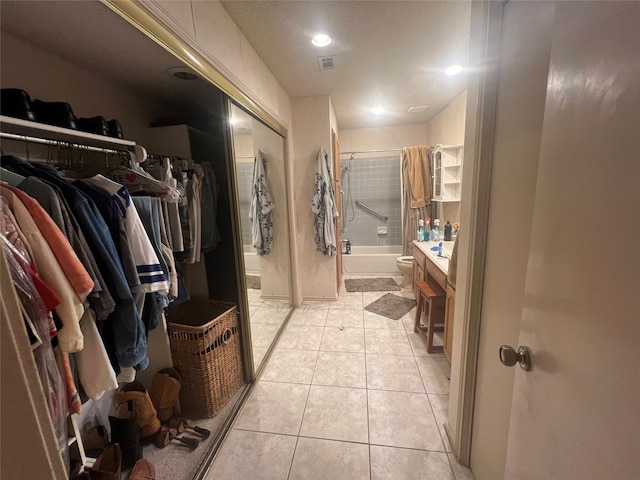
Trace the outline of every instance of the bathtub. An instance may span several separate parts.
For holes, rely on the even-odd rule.
[[[244,245],[243,248],[244,253],[244,257],[245,273],[251,275],[260,275],[260,261],[255,249],[255,248],[250,245]]]
[[[402,255],[402,246],[352,246],[350,255],[342,254],[343,273],[350,275],[401,275],[396,266],[396,259]]]

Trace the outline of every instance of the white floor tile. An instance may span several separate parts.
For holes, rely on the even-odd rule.
[[[368,442],[367,401],[367,390],[350,388],[318,386],[313,385],[310,391],[300,432],[301,436],[366,443]]]
[[[293,312],[288,323],[290,325],[315,326],[325,327],[328,309],[310,309],[306,310],[298,309]]]
[[[237,429],[294,435],[298,434],[304,411],[309,389],[307,385],[258,381],[244,406],[234,426]]]
[[[425,389],[414,357],[404,356],[366,354],[367,386],[370,389],[425,393]]]
[[[391,479],[414,480],[436,479],[441,480],[454,480],[453,474],[446,454],[444,453],[386,447],[371,445],[371,480],[387,480]]]
[[[437,451],[444,451],[444,449],[436,423],[426,394],[368,390],[369,423],[371,444]]]
[[[274,340],[276,335],[280,328],[280,325],[269,324],[255,323],[250,324],[251,332],[252,344],[258,347],[266,348],[270,347]]]
[[[366,388],[367,384],[366,380],[365,357],[364,353],[329,352],[320,351],[318,356],[314,374],[312,384],[316,385],[335,386],[359,388]]]
[[[361,353],[365,351],[364,344],[364,330],[360,328],[349,328],[329,327],[325,327],[320,348],[320,350],[325,351],[344,352]]]
[[[296,444],[296,437],[238,430],[233,430],[227,436],[222,447],[215,460],[210,471],[205,478],[209,480],[224,479],[256,479],[287,480]]]
[[[404,330],[404,326],[401,320],[393,320],[388,318],[368,311],[364,311],[364,327],[368,329],[383,329]]]
[[[354,308],[349,309],[345,308],[331,307],[329,310],[325,325],[325,326],[355,328],[363,328],[363,310]]]
[[[297,350],[275,349],[270,359],[261,376],[261,380],[266,381],[296,383],[310,384],[313,376],[318,351],[302,350]]]
[[[307,326],[288,325],[278,341],[277,347],[281,349],[318,350],[322,339],[323,327]]]
[[[369,445],[300,437],[297,444],[290,473],[289,480],[335,480],[339,479],[360,480],[369,480],[370,476],[369,469]]]
[[[443,362],[448,364],[445,358],[436,359],[431,357],[416,357],[419,370],[423,380],[425,387],[427,393],[436,394],[449,394],[449,389],[450,383],[444,371],[445,371],[446,367]]]
[[[443,426],[447,418],[450,366],[443,354],[428,354],[422,341],[413,331],[414,309],[397,322],[366,311],[363,307],[388,292],[341,292],[336,302],[306,302],[294,311],[247,402],[240,413],[207,478],[326,479],[376,479],[405,480],[429,478],[440,480],[473,480],[472,472],[456,463]],[[260,299],[258,290],[251,294],[252,334],[256,364],[267,351],[278,331],[277,315],[287,310],[277,302]],[[404,290],[393,294],[413,299],[412,291]]]
[[[365,329],[365,345],[366,353],[398,355],[405,355],[412,356],[413,354],[405,330]]]

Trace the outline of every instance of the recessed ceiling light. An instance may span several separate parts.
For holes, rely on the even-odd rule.
[[[462,66],[458,64],[454,64],[447,67],[444,71],[445,74],[450,76],[459,74],[463,71],[463,67]]]
[[[175,78],[182,80],[196,80],[200,78],[189,69],[185,67],[179,66],[181,67],[171,67],[166,70],[169,75]]]
[[[380,115],[380,114],[384,113],[384,108],[380,106],[377,106],[373,108],[370,111],[376,115]]]
[[[329,45],[332,41],[331,37],[329,35],[321,33],[316,35],[312,38],[312,44],[315,46],[320,47],[324,47]]]

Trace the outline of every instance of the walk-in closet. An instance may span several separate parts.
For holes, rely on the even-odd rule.
[[[2,2],[1,61],[2,114],[0,118],[2,231],[2,419],[33,428],[21,428],[9,452],[24,458],[2,465],[7,478],[37,478],[37,464],[25,465],[34,445],[44,444],[52,478],[91,478],[91,468],[108,470],[110,477],[191,479],[201,477],[293,307],[285,129],[275,128],[257,107],[222,90],[181,61],[161,39],[151,38],[101,2]],[[10,470],[22,462],[21,471]]]

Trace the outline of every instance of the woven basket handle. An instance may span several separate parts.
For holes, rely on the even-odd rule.
[[[223,332],[222,337],[222,341],[225,345],[229,343],[231,341],[233,334],[233,332],[231,328],[228,328]]]

